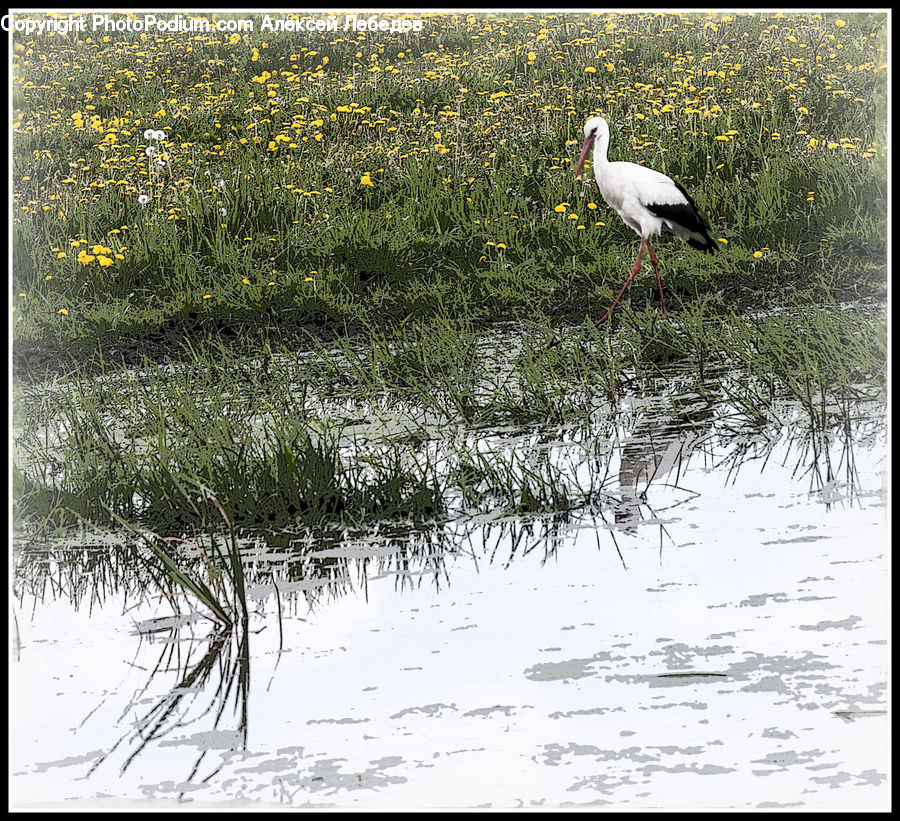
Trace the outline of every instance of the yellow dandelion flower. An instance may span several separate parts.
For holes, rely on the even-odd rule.
[[[374,187],[374,184],[370,177],[368,172],[362,175],[360,180],[360,184],[364,186]]]
[[[57,313],[66,316],[69,314],[68,310],[64,308],[60,309],[59,309]]]
[[[753,253],[753,257],[756,258],[761,258],[763,255],[762,251],[757,250]]]
[[[113,265],[113,259],[104,255],[100,255],[96,258],[100,267],[107,267]]]
[[[497,243],[496,247],[499,249],[501,249],[505,250],[507,247],[504,243],[500,242],[501,243]]]

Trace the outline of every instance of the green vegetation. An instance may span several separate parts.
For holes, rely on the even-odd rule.
[[[295,524],[359,525],[380,519],[429,521],[485,504],[492,510],[546,512],[589,504],[601,488],[577,485],[540,445],[569,430],[599,437],[614,421],[618,396],[645,393],[663,376],[677,374],[677,391],[711,407],[722,401],[724,385],[742,426],[776,423],[775,399],[793,398],[824,428],[836,421],[818,409],[844,401],[884,398],[886,335],[880,312],[859,309],[789,312],[756,320],[737,315],[726,321],[696,311],[671,324],[650,308],[644,313],[630,312],[611,346],[590,321],[562,335],[546,327],[484,337],[444,320],[413,326],[391,340],[372,332],[367,343],[315,351],[300,357],[288,349],[268,349],[262,362],[235,355],[219,342],[190,350],[193,360],[174,368],[144,367],[98,378],[82,376],[54,385],[26,386],[19,400],[22,427],[17,443],[22,456],[15,471],[20,513],[61,525],[77,517],[108,523],[118,517],[180,532],[188,524],[200,529],[222,520],[273,528]],[[522,447],[510,447],[510,437],[491,433],[514,429]]]
[[[34,534],[82,523],[115,530],[154,555],[169,587],[187,590],[227,625],[247,610],[240,541],[247,532],[366,527],[376,522],[422,527],[460,515],[564,515],[604,503],[610,443],[628,398],[655,396],[675,423],[705,429],[724,406],[735,435],[784,429],[780,402],[799,407],[815,453],[827,453],[828,430],[851,431],[852,404],[886,397],[886,329],[881,299],[886,291],[886,14],[625,14],[590,15],[426,15],[423,33],[361,32],[141,35],[121,33],[13,38],[13,209],[14,500],[17,525]],[[702,256],[676,240],[658,242],[671,322],[657,308],[653,275],[639,275],[608,328],[595,326],[623,282],[638,239],[600,199],[593,179],[572,177],[585,119],[604,113],[612,127],[611,158],[647,163],[683,182],[708,218],[720,252]]]
[[[600,199],[591,176],[572,178],[583,121],[602,112],[613,125],[612,157],[645,163],[682,181],[709,218],[722,251],[707,259],[675,240],[660,242],[665,284],[676,311],[703,297],[721,310],[777,304],[787,296],[807,301],[883,295],[886,279],[886,14],[621,14],[597,15],[428,15],[423,33],[368,32],[243,34],[16,36],[14,56],[14,283],[16,362],[21,370],[104,352],[163,356],[177,336],[257,339],[275,331],[296,340],[299,328],[330,337],[442,313],[482,324],[496,320],[561,321],[603,316],[635,253],[636,237]],[[640,276],[632,289],[637,297],[653,299],[652,277]]]

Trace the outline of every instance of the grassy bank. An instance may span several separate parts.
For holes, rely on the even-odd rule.
[[[421,31],[262,32],[238,33],[80,32],[14,36],[12,280],[15,523],[30,536],[83,524],[125,535],[171,597],[185,589],[225,625],[247,618],[243,542],[248,532],[321,534],[390,523],[405,531],[464,516],[557,517],[615,506],[617,443],[626,428],[652,450],[691,435],[773,444],[784,433],[802,440],[823,486],[834,479],[831,439],[844,437],[843,469],[849,472],[858,403],[883,403],[886,391],[886,145],[887,16],[882,14],[608,14],[423,14]],[[629,271],[638,239],[602,201],[590,173],[573,177],[585,119],[599,112],[612,124],[611,159],[642,162],[681,181],[709,220],[719,252],[703,256],[675,240],[657,242],[671,321],[658,309],[653,273],[639,275],[608,328],[596,327]]]
[[[214,34],[97,33],[13,38],[13,312],[17,372],[93,359],[110,365],[114,357],[162,359],[184,338],[301,341],[396,329],[406,321],[440,315],[484,325],[503,319],[543,323],[603,316],[636,252],[637,238],[601,201],[591,176],[572,177],[583,123],[593,112],[606,115],[613,127],[611,158],[642,162],[678,178],[706,213],[721,250],[704,257],[673,240],[658,243],[667,293],[675,311],[687,311],[700,299],[708,312],[776,304],[787,298],[814,303],[883,295],[886,281],[886,14],[620,14],[590,15],[425,15],[423,31]],[[640,276],[632,288],[637,303],[653,300],[653,277]]]
[[[22,422],[14,481],[18,516],[51,528],[83,519],[108,525],[121,519],[179,534],[226,520],[243,526],[358,525],[386,519],[425,522],[479,510],[510,513],[559,512],[589,505],[603,497],[606,481],[601,470],[589,479],[553,452],[554,443],[575,442],[579,460],[609,461],[604,451],[629,413],[618,404],[623,397],[657,396],[662,429],[690,405],[693,424],[708,428],[710,415],[726,407],[736,436],[767,429],[776,439],[785,424],[817,436],[849,425],[856,401],[885,399],[886,332],[881,311],[794,310],[755,319],[736,315],[725,321],[695,310],[670,323],[655,310],[623,312],[623,324],[613,342],[588,322],[561,333],[551,326],[532,326],[515,333],[477,334],[471,327],[446,318],[408,326],[402,335],[387,337],[372,330],[365,345],[324,347],[304,357],[288,349],[268,349],[257,360],[235,355],[219,344],[185,349],[185,365],[163,368],[147,361],[144,368],[25,387],[18,398],[17,416]],[[778,407],[786,399],[802,410],[802,418],[784,418]]]

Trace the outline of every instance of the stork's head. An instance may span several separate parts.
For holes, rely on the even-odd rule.
[[[604,118],[599,116],[591,117],[585,124],[584,129],[584,134],[585,138],[576,168],[575,176],[578,176],[585,162],[589,152],[597,139],[608,138],[609,132],[608,126]]]

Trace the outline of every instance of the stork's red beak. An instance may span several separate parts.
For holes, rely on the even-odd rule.
[[[584,142],[578,161],[575,173],[576,178],[578,176],[594,143],[594,137],[587,137]]]

